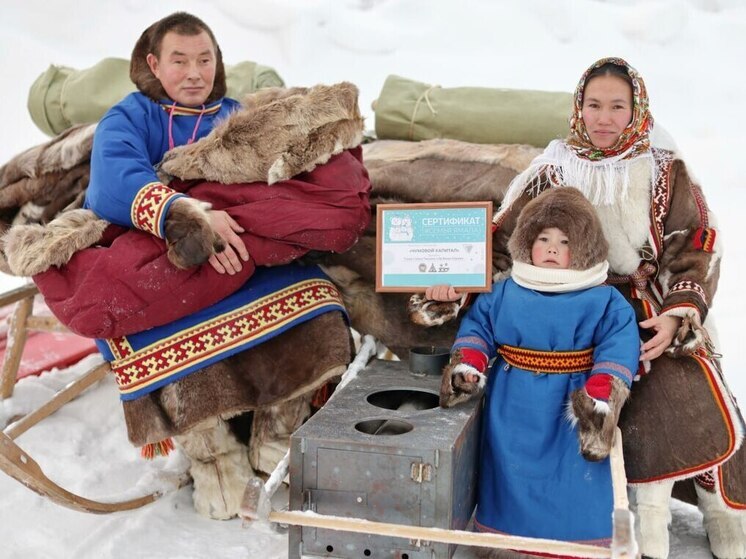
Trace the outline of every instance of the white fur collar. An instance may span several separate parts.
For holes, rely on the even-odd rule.
[[[514,260],[511,275],[512,279],[519,285],[528,289],[544,292],[553,292],[558,293],[576,291],[600,285],[606,280],[609,266],[608,262],[604,261],[586,270],[559,269],[540,267]]]

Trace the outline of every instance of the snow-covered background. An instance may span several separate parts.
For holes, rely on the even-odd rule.
[[[746,315],[746,300],[738,289],[746,265],[740,237],[746,200],[746,173],[743,169],[742,139],[746,124],[746,79],[742,70],[746,54],[746,4],[741,0],[228,0],[164,0],[77,1],[5,0],[0,4],[0,162],[47,138],[34,127],[26,110],[26,96],[32,81],[52,63],[84,69],[106,56],[128,57],[138,35],[154,20],[176,10],[187,10],[203,18],[215,31],[228,64],[250,59],[274,67],[290,86],[349,80],[361,87],[361,107],[373,129],[372,103],[390,73],[444,86],[480,86],[572,91],[581,72],[598,57],[616,55],[629,60],[646,79],[654,116],[673,137],[717,215],[727,250],[714,311],[718,323],[726,373],[738,398],[746,402],[746,347],[739,332],[739,318]],[[261,527],[242,529],[239,521],[222,522],[203,520],[193,512],[188,487],[138,511],[102,516],[71,512],[38,497],[8,477],[0,475],[0,556],[11,558],[211,557],[273,559],[286,558],[286,538]],[[108,379],[17,440],[55,481],[88,497],[106,499],[161,485],[152,472],[183,467],[177,457],[145,464],[128,444],[114,385]],[[20,383],[14,398],[0,404],[0,421],[38,405],[92,362],[90,357],[85,364]],[[673,554],[677,557],[709,558],[697,510],[679,503],[675,505]],[[6,278],[0,281],[2,289],[14,283]]]

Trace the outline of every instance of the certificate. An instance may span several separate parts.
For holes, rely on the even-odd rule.
[[[433,285],[449,284],[463,291],[486,292],[491,290],[492,202],[458,202],[430,204],[377,204],[376,263],[376,292],[416,292]]]

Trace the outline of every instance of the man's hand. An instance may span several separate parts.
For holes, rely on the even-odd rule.
[[[242,261],[246,262],[249,258],[249,254],[244,243],[237,233],[245,232],[244,230],[233,218],[224,211],[218,210],[210,210],[210,215],[211,225],[213,229],[225,243],[225,247],[223,251],[213,254],[208,261],[213,268],[219,273],[226,273],[232,275],[238,272],[242,269]]]
[[[641,346],[642,352],[640,358],[641,361],[650,361],[660,356],[671,344],[681,324],[681,318],[665,315],[660,315],[638,323],[640,327],[655,331],[655,335]]]

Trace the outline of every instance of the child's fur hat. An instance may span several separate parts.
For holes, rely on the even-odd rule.
[[[524,206],[518,218],[516,227],[508,243],[508,248],[514,260],[530,264],[532,247],[534,242],[543,229],[555,227],[563,231],[569,240],[570,254],[570,269],[585,270],[604,261],[608,253],[608,244],[604,236],[596,210],[580,191],[572,187],[555,187],[547,190]]]

